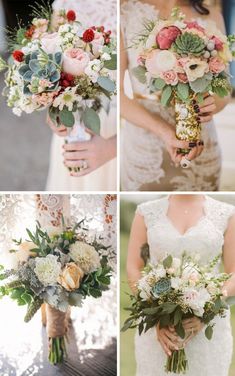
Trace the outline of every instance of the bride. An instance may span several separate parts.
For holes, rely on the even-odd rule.
[[[235,296],[235,232],[235,208],[231,205],[223,203],[206,196],[189,194],[190,195],[173,195],[139,205],[133,223],[130,237],[127,262],[128,279],[131,288],[135,293],[135,284],[141,276],[141,270],[144,264],[140,251],[143,244],[148,243],[150,251],[150,262],[156,263],[170,252],[174,256],[179,257],[186,249],[188,253],[200,255],[200,263],[206,263],[220,253],[223,261],[225,272],[234,274],[232,278],[223,286],[224,295]],[[210,342],[205,338],[203,325],[200,320],[196,318],[185,320],[184,325],[185,331],[193,333],[193,337],[185,346],[186,355],[189,363],[189,370],[185,375],[190,376],[228,376],[232,355],[233,342],[230,324],[230,314],[225,317],[215,319],[214,333]],[[135,343],[135,348],[137,367],[137,376],[165,376],[164,367],[166,355],[171,355],[171,351],[177,348],[178,338],[170,328],[160,329],[158,326],[139,336],[136,332]]]
[[[101,123],[101,135],[92,135],[90,141],[80,142],[64,145],[64,137],[68,135],[65,126],[56,127],[48,117],[47,121],[54,133],[52,141],[49,172],[46,189],[50,191],[109,191],[116,190],[116,103],[114,99],[111,103],[109,115],[103,115]],[[53,5],[54,11],[62,9],[68,10],[72,9],[77,13],[77,17],[82,24],[88,28],[94,25],[100,26],[103,25],[106,30],[111,30],[114,35],[116,32],[116,17],[117,9],[116,0],[109,0],[108,2],[104,0],[89,0],[85,2],[81,0],[54,0]],[[80,167],[84,159],[88,167],[77,173],[68,171],[68,167]]]
[[[176,139],[174,127],[174,114],[172,110],[164,108],[158,103],[146,98],[144,86],[137,81],[131,72],[137,63],[137,53],[134,48],[129,48],[133,37],[142,31],[144,20],[159,17],[166,19],[170,14],[173,7],[179,6],[188,19],[197,19],[199,23],[205,24],[212,21],[216,21],[217,27],[224,31],[224,22],[218,7],[204,8],[202,0],[143,0],[124,0],[121,5],[122,38],[121,43],[121,114],[126,121],[122,130],[122,150],[123,160],[121,161],[122,189],[126,191],[170,191],[174,190],[189,191],[215,191],[219,189],[219,185],[221,165],[221,155],[213,119],[213,115],[225,107],[230,98],[221,99],[216,96],[207,96],[202,104],[196,107],[202,127],[202,139],[195,143],[182,142]],[[182,155],[177,154],[178,148],[190,148],[191,150],[187,158],[191,163],[188,169],[182,169],[179,165]],[[128,69],[133,93],[132,100],[126,93],[126,73]]]

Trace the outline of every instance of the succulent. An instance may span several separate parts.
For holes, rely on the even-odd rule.
[[[201,55],[203,51],[205,48],[205,44],[202,38],[201,39],[198,35],[192,34],[194,33],[185,32],[185,33],[178,36],[175,41],[173,45],[173,47],[177,53],[182,54],[187,54],[185,55],[191,54],[198,56],[196,55]]]
[[[162,278],[153,286],[152,290],[152,294],[157,298],[160,295],[167,292],[171,289],[171,284],[170,279],[166,278]]]
[[[23,79],[24,83],[24,87],[23,92],[26,95],[30,95],[38,93],[38,89],[40,84],[40,80],[47,80],[49,83],[48,87],[45,88],[44,92],[55,91],[59,85],[61,67],[62,53],[58,52],[54,54],[47,54],[41,50],[40,51],[36,51],[26,55],[24,63],[19,69],[19,73]]]

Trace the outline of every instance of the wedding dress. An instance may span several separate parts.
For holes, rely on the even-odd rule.
[[[113,159],[91,173],[83,177],[71,177],[68,170],[63,163],[63,151],[62,147],[65,139],[54,134],[52,140],[50,156],[50,164],[46,190],[51,191],[116,191],[116,159]],[[115,35],[117,22],[116,17],[117,9],[116,0],[88,0],[84,2],[83,0],[55,0],[52,7],[56,10],[61,9],[72,10],[76,11],[79,21],[87,28],[95,25],[99,26],[103,25],[107,30],[111,30]],[[112,100],[109,115],[102,113],[101,122],[101,136],[105,138],[110,138],[116,134],[116,99]]]
[[[150,251],[150,258],[152,263],[156,263],[168,254],[179,258],[185,250],[190,254],[200,256],[200,261],[203,265],[222,252],[224,241],[224,234],[226,230],[229,218],[235,213],[235,208],[231,205],[223,203],[206,196],[204,207],[204,214],[197,224],[190,227],[182,236],[167,216],[169,202],[167,197],[157,200],[140,204],[137,209],[138,213],[143,216],[147,230],[147,234]],[[200,332],[186,345],[185,350],[189,365],[189,369],[185,376],[228,376],[232,356],[233,344],[230,322],[230,313],[224,318],[216,318],[213,336],[210,341],[205,337],[204,330]],[[157,340],[156,329],[154,327],[140,336],[136,332],[135,343],[135,347],[137,367],[137,371],[136,376],[156,376],[175,375],[172,373],[165,373],[164,368],[166,361],[166,356],[160,344]]]
[[[184,191],[215,191],[219,189],[219,182],[221,166],[221,157],[214,123],[210,122],[202,126],[202,137],[205,146],[203,152],[200,157],[192,161],[190,169],[183,169],[174,165],[162,141],[152,133],[126,121],[121,132],[122,139],[121,154],[123,158],[121,162],[121,168],[122,190],[127,191],[171,191],[175,190]],[[132,72],[132,68],[137,67],[137,49],[131,48],[133,37],[140,33],[143,29],[143,24],[146,19],[156,20],[159,12],[154,6],[138,0],[126,0],[121,7],[121,22],[125,47],[129,47],[126,50],[128,57],[129,64],[128,69],[132,88],[134,95],[145,108],[154,114],[158,114],[174,127],[175,122],[173,109],[163,107],[159,102],[148,99],[141,99],[144,95],[149,94],[147,88],[136,79]],[[200,18],[198,22],[203,22]]]

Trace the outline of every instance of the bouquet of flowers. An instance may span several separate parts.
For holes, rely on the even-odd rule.
[[[210,22],[204,27],[196,21],[186,21],[184,15],[180,12],[178,8],[174,8],[170,18],[166,20],[149,21],[145,21],[143,32],[135,37],[132,45],[138,49],[138,66],[133,69],[133,72],[139,81],[147,86],[151,94],[158,92],[160,93],[162,106],[174,104],[176,120],[176,136],[179,140],[194,141],[200,140],[201,134],[201,128],[198,116],[196,104],[202,102],[205,93],[216,94],[220,97],[228,96],[231,89],[228,71],[228,66],[234,54],[232,51],[232,46],[235,41],[235,36],[231,35],[227,37],[220,32],[214,23]],[[181,153],[187,154],[190,150],[181,150]]]
[[[143,276],[138,282],[136,286],[137,291],[135,296],[131,295],[132,307],[127,309],[131,312],[129,318],[125,321],[122,331],[132,328],[138,327],[140,335],[158,324],[161,328],[170,326],[174,327],[177,334],[182,340],[182,348],[177,351],[173,350],[172,355],[167,357],[167,361],[165,366],[166,372],[181,373],[186,373],[188,366],[184,348],[183,345],[187,338],[182,322],[185,319],[197,316],[206,327],[205,334],[208,339],[211,339],[213,334],[213,319],[217,316],[224,317],[228,308],[221,291],[223,285],[231,276],[225,273],[215,273],[214,269],[219,261],[221,256],[214,258],[208,265],[202,266],[196,260],[184,253],[182,258],[174,258],[170,255],[156,265],[147,265],[143,272]]]
[[[5,284],[0,286],[0,297],[8,296],[12,299],[16,300],[19,305],[27,305],[27,312],[25,318],[25,322],[29,322],[44,303],[46,304],[46,317],[47,333],[49,341],[49,361],[53,364],[62,363],[66,352],[65,339],[68,327],[68,315],[70,306],[74,306],[81,307],[84,299],[88,296],[98,298],[102,296],[102,292],[108,289],[110,283],[111,273],[111,269],[104,251],[108,249],[96,240],[91,243],[86,240],[86,235],[81,233],[79,229],[81,222],[73,228],[66,227],[58,232],[55,227],[51,233],[42,230],[38,222],[35,232],[27,231],[30,240],[23,242],[14,240],[17,249],[13,249],[9,252],[16,252],[17,259],[20,261],[16,269],[6,270],[1,266],[0,269],[0,280],[8,280]]]
[[[0,71],[6,69],[5,88],[3,92],[7,99],[8,106],[13,108],[13,113],[20,116],[22,112],[30,113],[47,108],[51,119],[55,124],[62,124],[71,129],[71,137],[66,141],[71,142],[88,139],[90,135],[84,131],[86,127],[98,135],[100,131],[100,114],[101,108],[108,112],[110,98],[116,94],[116,85],[113,72],[116,68],[116,41],[111,36],[111,31],[106,31],[103,26],[92,26],[85,30],[79,21],[76,14],[73,10],[66,11],[62,10],[53,14],[50,7],[39,6],[33,8],[33,19],[30,25],[8,32],[12,54],[9,63],[0,58]]]

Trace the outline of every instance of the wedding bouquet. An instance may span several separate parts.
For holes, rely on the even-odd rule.
[[[92,26],[85,30],[79,21],[76,14],[73,10],[66,11],[62,10],[53,13],[50,7],[39,6],[33,8],[33,19],[30,25],[8,32],[12,54],[9,63],[0,58],[0,71],[6,69],[5,87],[3,92],[7,99],[8,106],[12,108],[14,114],[20,116],[22,112],[30,113],[48,108],[50,119],[56,124],[62,124],[72,130],[71,137],[68,141],[84,140],[90,137],[85,131],[85,127],[97,134],[100,132],[100,113],[102,109],[108,112],[109,105],[112,95],[116,95],[116,84],[112,71],[116,70],[116,41],[111,36],[111,31],[106,31],[103,26]]]
[[[27,231],[30,240],[23,242],[14,240],[17,247],[9,252],[14,252],[19,261],[16,269],[6,270],[1,266],[0,271],[0,280],[8,280],[5,284],[0,287],[0,297],[8,296],[19,304],[28,306],[25,318],[25,322],[29,322],[43,304],[46,303],[46,317],[47,333],[49,341],[49,361],[53,364],[62,363],[66,352],[65,339],[68,327],[68,315],[70,306],[74,306],[81,307],[84,299],[88,296],[98,298],[102,296],[102,292],[108,289],[110,283],[111,271],[104,250],[107,252],[107,248],[96,240],[91,243],[86,240],[86,236],[77,230],[81,224],[81,222],[73,228],[66,228],[62,231],[53,228],[52,232],[43,231],[38,222],[35,232]]]
[[[133,69],[133,73],[141,83],[147,85],[149,92],[152,94],[160,93],[162,105],[174,105],[176,120],[176,136],[179,140],[194,141],[200,140],[201,134],[201,127],[198,117],[198,107],[194,108],[197,103],[202,103],[205,93],[215,94],[221,97],[227,96],[231,89],[228,71],[228,66],[231,61],[234,54],[232,47],[235,40],[235,36],[231,35],[227,37],[216,27],[215,23],[209,21],[205,26],[197,21],[186,21],[184,16],[178,8],[174,8],[170,18],[166,20],[159,19],[155,21],[149,20],[145,21],[143,32],[135,37],[132,45],[138,49],[138,66]],[[182,154],[187,154],[190,150],[181,150]]]
[[[188,365],[184,348],[184,343],[188,338],[184,329],[182,321],[188,318],[197,317],[206,325],[205,334],[208,339],[211,339],[213,334],[213,319],[217,316],[224,317],[228,308],[221,291],[223,285],[231,276],[224,273],[215,273],[214,269],[219,261],[221,256],[217,256],[209,265],[202,266],[193,258],[184,253],[182,258],[174,258],[170,255],[156,265],[147,265],[143,272],[143,276],[138,282],[136,286],[137,292],[135,296],[131,295],[132,307],[127,309],[131,312],[129,318],[125,321],[122,331],[132,328],[138,327],[139,333],[146,332],[151,328],[159,324],[160,328],[173,326],[177,334],[182,340],[182,347],[177,351],[173,349],[171,357],[169,355],[165,366],[166,372],[181,373],[186,373]]]

